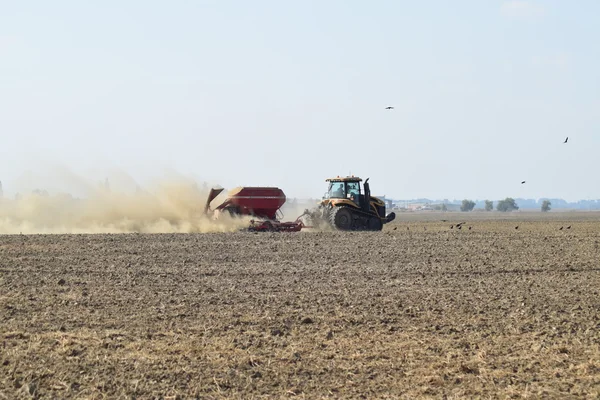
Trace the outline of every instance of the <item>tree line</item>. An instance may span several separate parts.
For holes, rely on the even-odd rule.
[[[503,200],[498,201],[496,205],[496,210],[502,212],[508,212],[518,210],[519,208],[516,202],[513,198],[508,197]],[[464,212],[468,212],[473,210],[476,204],[473,200],[464,199],[459,209]],[[541,211],[546,212],[550,211],[551,207],[551,202],[548,200],[544,200],[541,206]],[[485,211],[492,211],[494,207],[493,201],[485,200],[484,207]]]

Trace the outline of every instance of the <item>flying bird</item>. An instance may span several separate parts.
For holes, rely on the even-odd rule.
[[[567,143],[569,138],[567,136],[565,140],[563,143]]]
[[[525,184],[526,182],[527,181],[522,181],[521,184]]]
[[[395,108],[393,106],[389,106],[384,109],[389,110],[391,110]]]

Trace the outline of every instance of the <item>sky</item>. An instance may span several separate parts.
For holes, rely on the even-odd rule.
[[[19,2],[0,0],[0,177],[6,194],[27,176],[42,176],[51,187],[50,169],[98,179],[107,171],[117,171],[141,183],[169,171],[226,187],[263,185],[281,187],[289,197],[320,197],[326,189],[326,177],[351,174],[370,179],[372,193],[393,198],[480,199],[560,197],[569,200],[600,198],[600,23],[600,2],[595,0],[427,1],[231,1],[40,1]]]

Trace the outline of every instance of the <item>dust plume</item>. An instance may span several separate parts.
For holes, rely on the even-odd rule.
[[[281,209],[281,213],[280,218],[285,221],[293,221],[300,216],[302,221],[309,227],[302,229],[306,232],[331,232],[335,231],[335,228],[322,218],[319,211],[317,211],[317,205],[320,199],[304,199],[288,198],[286,202]]]
[[[146,189],[136,185],[135,189],[128,192],[111,190],[108,186],[108,182],[96,185],[85,183],[86,196],[76,197],[67,193],[50,194],[44,190],[36,190],[9,198],[0,198],[0,234],[69,233],[190,233],[227,232],[236,231],[248,226],[248,218],[234,217],[222,214],[217,220],[203,214],[204,205],[208,196],[208,188],[199,186],[191,180],[179,179],[163,181]],[[211,204],[218,204],[223,194]]]

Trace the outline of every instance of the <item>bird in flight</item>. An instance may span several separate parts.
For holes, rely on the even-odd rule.
[[[568,137],[566,137],[565,141],[562,143],[567,143],[568,141]]]
[[[389,110],[391,110],[395,108],[393,106],[389,106],[384,109]]]
[[[525,184],[526,182],[527,181],[522,181],[521,184]]]

